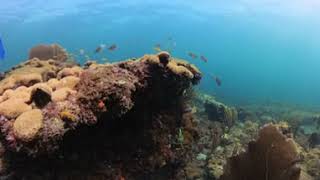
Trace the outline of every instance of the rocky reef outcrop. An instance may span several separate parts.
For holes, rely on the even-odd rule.
[[[184,61],[172,58],[165,51],[155,55],[146,55],[139,59],[120,62],[112,64],[89,64],[84,68],[75,65],[71,66],[54,60],[40,60],[36,58],[27,61],[7,72],[4,79],[0,83],[0,93],[1,163],[1,174],[11,178],[30,179],[90,179],[94,177],[102,179],[137,179],[172,178],[185,176],[183,167],[191,152],[191,143],[198,138],[195,121],[186,104],[187,98],[185,93],[201,80],[201,73],[196,67]]]

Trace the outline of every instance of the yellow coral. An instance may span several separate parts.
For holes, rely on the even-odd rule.
[[[76,117],[76,116],[71,113],[71,112],[67,110],[64,110],[60,112],[59,115],[62,120],[71,121],[71,122],[75,122],[77,118]]]
[[[139,60],[142,62],[146,62],[152,64],[159,64],[160,62],[159,58],[155,55],[145,55]]]
[[[3,115],[8,118],[15,118],[19,116],[21,114],[32,109],[31,106],[25,103],[24,102],[22,99],[14,99],[12,98],[0,103],[0,114]]]
[[[15,137],[23,141],[27,142],[33,140],[42,127],[43,125],[43,116],[41,110],[37,109],[34,109],[23,113],[14,121],[13,128],[14,133]]]
[[[190,63],[187,61],[181,59],[175,58],[172,60],[176,61],[177,65],[182,66],[184,66],[190,71],[194,74],[201,74],[201,72],[195,65]]]
[[[40,61],[39,59],[35,58],[34,59],[24,62],[26,63],[21,64],[7,74],[6,73],[6,77],[4,80],[0,81],[0,94],[2,94],[5,90],[14,88],[15,87],[23,85],[28,86],[30,86],[36,83],[44,81],[51,76],[55,74],[58,69],[59,68],[52,64],[50,64],[50,61]]]
[[[194,76],[194,74],[190,71],[186,67],[182,65],[177,65],[179,64],[175,61],[170,61],[167,66],[168,68],[169,69],[175,74],[184,76],[190,79],[192,79]]]

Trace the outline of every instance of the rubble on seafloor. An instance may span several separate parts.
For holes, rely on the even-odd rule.
[[[5,73],[0,83],[0,179],[83,179],[87,180],[110,179],[121,180],[160,179],[185,180],[228,179],[233,180],[238,173],[230,165],[230,159],[240,164],[243,169],[250,167],[258,174],[268,174],[269,179],[273,178],[272,174],[284,172],[281,177],[301,173],[300,179],[310,179],[319,177],[320,153],[318,147],[301,146],[293,141],[292,128],[288,124],[280,122],[260,128],[262,124],[243,109],[231,107],[219,102],[212,96],[195,92],[192,87],[200,82],[202,74],[196,67],[185,61],[171,57],[166,51],[155,55],[146,55],[137,59],[132,59],[110,64],[99,64],[93,61],[88,62],[82,67],[75,63],[67,61],[67,53],[58,45],[41,45],[30,50],[30,59],[13,68]],[[279,154],[273,155],[279,146],[285,147],[287,153],[300,158],[276,158]],[[259,170],[266,170],[266,158],[269,165],[278,164],[283,165],[280,172],[268,166],[268,173]],[[260,152],[269,156],[259,161],[255,158]],[[265,143],[261,143],[262,139],[274,139]],[[266,133],[266,127],[271,128],[272,133]],[[243,171],[250,180],[251,174]],[[260,151],[252,151],[253,146]],[[266,179],[259,176],[255,179]],[[286,144],[289,137],[290,145]]]

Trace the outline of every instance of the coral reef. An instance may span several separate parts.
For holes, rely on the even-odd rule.
[[[220,143],[214,148],[210,154],[207,165],[208,174],[211,178],[215,179],[219,179],[220,177],[223,173],[224,166],[226,165],[226,160],[230,157],[244,151],[246,149],[246,145],[256,137],[258,133],[258,124],[251,121],[247,121],[243,123],[237,123],[231,128],[229,132],[222,132],[220,140]]]
[[[290,112],[284,105],[284,110],[268,106],[262,108],[254,107],[229,107],[219,102],[212,96],[194,91],[193,86],[199,82],[202,76],[200,71],[193,65],[183,60],[171,57],[169,53],[165,52],[110,64],[99,64],[94,61],[87,62],[83,67],[69,62],[67,52],[57,45],[42,45],[31,49],[30,54],[31,59],[18,65],[1,75],[0,86],[0,178],[5,179],[119,179],[123,180],[146,179],[229,179],[276,179],[294,179],[300,175],[300,179],[310,179],[319,177],[320,157],[317,132],[307,129],[317,123],[317,114],[313,112],[304,113],[300,111]],[[277,125],[263,126],[259,133],[259,126],[271,121],[277,121]],[[293,136],[299,144],[293,142]],[[301,163],[300,167],[296,166],[297,162]]]
[[[5,151],[1,159],[5,164],[5,171],[18,179],[70,179],[87,179],[91,176],[99,177],[103,179],[117,179],[121,178],[132,179],[145,179],[187,177],[183,168],[191,157],[192,145],[199,137],[192,111],[188,110],[186,91],[199,82],[201,75],[200,71],[188,63],[172,58],[165,51],[155,55],[146,55],[139,59],[104,65],[96,64],[91,64],[84,68],[76,66],[71,67],[60,62],[56,63],[60,59],[52,60],[44,60],[32,59],[5,74],[5,78],[1,81],[0,114],[1,142]],[[31,68],[36,77],[21,81],[19,76],[24,77]],[[19,94],[14,92],[18,90],[24,92],[27,98]],[[15,103],[16,107],[25,107],[17,109],[6,105]],[[43,77],[48,70],[52,72],[50,76]],[[101,172],[98,176],[96,171]],[[81,171],[85,167],[85,172]],[[77,174],[72,173],[77,170]]]

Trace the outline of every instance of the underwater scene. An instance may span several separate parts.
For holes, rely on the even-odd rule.
[[[0,180],[320,180],[320,0],[164,0],[160,1],[150,0],[55,0],[51,1],[35,0],[0,0]]]

